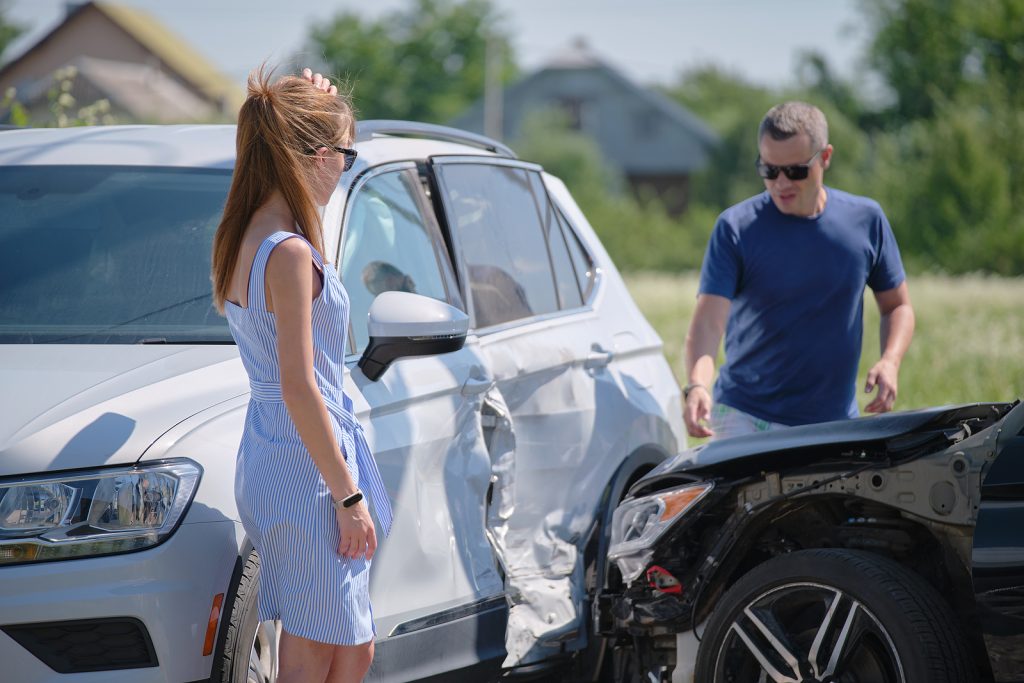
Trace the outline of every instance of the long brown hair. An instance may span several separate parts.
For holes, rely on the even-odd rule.
[[[275,190],[281,193],[303,235],[323,255],[323,233],[317,206],[310,188],[311,161],[316,149],[350,142],[354,137],[355,119],[350,102],[345,96],[327,94],[315,87],[307,79],[287,75],[271,83],[272,71],[264,65],[249,75],[247,97],[239,112],[236,137],[236,161],[231,185],[222,218],[213,241],[212,264],[213,300],[217,310],[223,314],[224,304],[246,229],[255,211],[264,204]]]

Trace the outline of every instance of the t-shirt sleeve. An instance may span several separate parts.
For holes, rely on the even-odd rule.
[[[896,239],[892,229],[884,213],[879,209],[877,229],[875,262],[870,272],[867,284],[874,292],[883,292],[899,286],[905,279],[905,273]]]
[[[736,229],[720,216],[713,230],[703,260],[699,290],[699,294],[710,294],[732,299],[736,294],[739,284],[742,264]]]

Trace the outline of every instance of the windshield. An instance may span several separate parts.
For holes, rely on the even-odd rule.
[[[231,179],[231,170],[95,166],[11,166],[0,169],[0,343],[231,343],[226,321],[212,307],[210,264],[212,240],[222,212]]]

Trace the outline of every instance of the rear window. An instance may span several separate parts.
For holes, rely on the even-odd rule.
[[[211,307],[210,250],[231,180],[231,170],[93,166],[14,166],[0,169],[0,343],[231,343],[226,321]]]

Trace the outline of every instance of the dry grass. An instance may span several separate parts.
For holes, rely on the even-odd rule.
[[[901,368],[897,410],[955,403],[1011,400],[1024,396],[1024,278],[1000,278],[976,276],[950,277],[929,275],[910,277],[909,282],[917,320],[915,338]],[[678,378],[683,379],[682,357],[683,343],[695,302],[697,283],[696,272],[677,276],[648,273],[636,273],[625,277],[634,299],[663,338],[666,353]],[[865,336],[858,383],[862,386],[867,371],[878,356],[878,313],[870,293],[865,304]],[[861,408],[868,402],[861,392]]]

